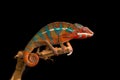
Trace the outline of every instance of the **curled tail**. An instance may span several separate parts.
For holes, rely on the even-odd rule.
[[[24,55],[23,60],[26,64],[27,66],[32,67],[36,66],[38,64],[39,60],[39,56],[36,54],[29,53],[28,51],[24,51]]]

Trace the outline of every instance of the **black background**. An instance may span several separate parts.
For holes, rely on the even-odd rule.
[[[96,50],[97,49],[96,36],[96,27],[97,29],[96,23],[96,19],[95,12],[89,12],[87,11],[83,13],[80,12],[79,14],[62,14],[58,15],[56,14],[52,15],[48,14],[29,14],[29,12],[26,13],[25,14],[23,10],[22,13],[18,13],[22,11],[15,12],[7,11],[10,13],[5,15],[1,15],[2,17],[1,26],[2,24],[1,33],[1,53],[0,57],[1,67],[1,76],[5,78],[0,80],[8,80],[11,78],[12,74],[14,71],[16,63],[16,61],[13,57],[16,55],[19,50],[23,50],[25,46],[34,35],[38,31],[44,26],[49,23],[57,21],[63,21],[73,23],[79,23],[85,26],[87,26],[95,33],[94,36],[89,39],[81,40],[71,40],[70,42],[74,50],[72,55],[70,56],[62,55],[57,57],[53,57],[54,61],[55,62],[41,60],[37,66],[32,68],[29,68],[27,67],[23,75],[23,80],[43,80],[60,79],[69,79],[73,78],[73,80],[85,79],[94,79],[97,74],[98,69],[97,68],[97,61],[96,61],[98,57]]]

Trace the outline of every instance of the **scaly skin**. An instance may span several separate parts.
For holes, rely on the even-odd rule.
[[[27,45],[25,48],[24,53],[23,52],[24,56],[23,58],[24,62],[28,65],[26,66],[32,67],[36,66],[38,64],[39,60],[39,58],[37,54],[31,54],[31,53],[34,49],[43,45],[45,45],[49,46],[50,49],[53,50],[54,54],[58,54],[57,53],[52,45],[60,44],[60,45],[63,50],[64,53],[64,47],[63,43],[67,42],[73,39],[83,39],[93,36],[93,32],[88,28],[76,23],[74,24],[73,24],[66,22],[54,22],[52,23],[51,23],[45,26],[36,33],[36,34]]]

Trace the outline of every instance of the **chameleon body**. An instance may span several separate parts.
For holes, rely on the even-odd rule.
[[[32,54],[32,51],[37,47],[39,47],[43,45],[48,45],[49,48],[53,50],[53,53],[58,54],[54,51],[54,47],[52,45],[60,44],[60,45],[63,49],[64,51],[63,43],[67,42],[73,39],[82,39],[87,38],[93,36],[93,32],[88,28],[83,26],[83,25],[75,23],[75,24],[70,23],[66,22],[52,22],[54,23],[50,23],[45,26],[36,33],[27,45],[24,50],[23,57],[24,62],[28,65],[26,66],[32,67],[38,64],[39,60],[39,58],[37,54]]]

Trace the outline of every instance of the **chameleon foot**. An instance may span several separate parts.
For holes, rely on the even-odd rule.
[[[73,53],[73,49],[70,43],[68,41],[67,44],[68,47],[66,48],[68,48],[70,53],[67,54],[67,56],[69,56]]]

